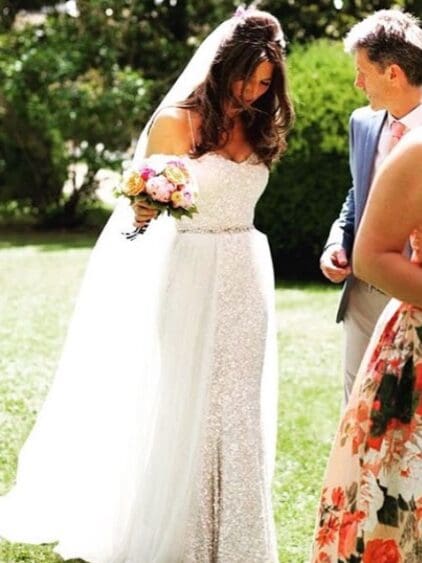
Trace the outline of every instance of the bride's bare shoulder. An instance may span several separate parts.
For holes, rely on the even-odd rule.
[[[148,137],[148,142],[147,153],[182,154],[189,152],[191,145],[191,137],[187,111],[188,110],[176,107],[166,107],[161,110],[154,119]]]
[[[156,126],[170,125],[182,128],[186,127],[188,122],[187,109],[182,108],[175,106],[168,106],[163,108],[159,111],[154,119],[153,125]]]

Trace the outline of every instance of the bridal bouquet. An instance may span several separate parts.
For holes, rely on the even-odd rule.
[[[157,216],[164,212],[178,219],[184,216],[192,217],[197,210],[195,203],[197,195],[195,184],[184,162],[178,157],[170,157],[166,155],[154,155],[144,159],[140,165],[125,172],[120,190],[116,190],[116,195],[124,196],[130,199],[131,203],[138,201],[144,201],[150,206],[157,210]],[[144,227],[140,227],[124,235],[132,241],[138,234],[144,233],[148,226],[148,222]]]

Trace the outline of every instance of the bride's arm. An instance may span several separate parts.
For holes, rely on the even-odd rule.
[[[422,227],[422,134],[420,130],[406,135],[381,167],[375,178],[357,236],[353,260],[353,269],[356,276],[402,301],[422,307],[422,268],[417,264],[411,262],[401,254],[411,232],[418,227]]]
[[[190,138],[189,125],[187,120],[186,111],[178,108],[166,108],[160,112],[152,124],[148,137],[148,141],[146,149],[146,157],[156,154],[183,155],[188,153],[190,149]],[[157,211],[144,202],[137,202],[132,205],[135,215],[134,226],[141,227],[156,215]]]

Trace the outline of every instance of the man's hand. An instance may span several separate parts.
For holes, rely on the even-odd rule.
[[[133,223],[135,227],[142,227],[146,224],[153,218],[157,215],[158,211],[143,201],[137,201],[131,205],[134,212],[135,216]]]
[[[331,281],[335,283],[343,282],[352,272],[349,262],[346,255],[345,249],[340,245],[334,244],[336,245],[331,245],[322,253],[320,260],[320,268],[324,275]]]

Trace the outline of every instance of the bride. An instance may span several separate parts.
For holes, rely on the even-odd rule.
[[[267,12],[245,10],[223,23],[206,39],[148,123],[138,144],[134,162],[154,153],[183,157],[199,187],[198,212],[192,219],[175,220],[159,218],[131,243],[121,235],[133,220],[133,211],[124,203],[119,204],[95,246],[82,287],[54,383],[19,458],[15,487],[0,502],[0,536],[13,542],[56,543],[55,551],[65,559],[80,558],[91,563],[174,563],[178,562],[265,563],[278,561],[271,502],[271,483],[275,454],[277,379],[274,315],[274,283],[267,238],[253,227],[254,208],[267,183],[270,164],[285,150],[285,138],[294,116],[287,90],[284,63],[284,41],[279,22]],[[137,207],[135,224],[144,225],[154,214],[148,207]]]

